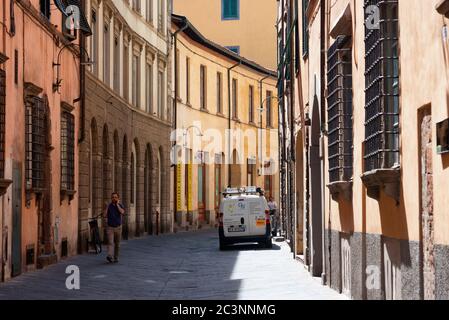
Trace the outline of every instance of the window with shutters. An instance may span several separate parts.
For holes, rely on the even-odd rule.
[[[73,114],[67,111],[63,111],[61,115],[61,191],[67,192],[74,191],[75,187],[75,174],[74,170],[75,166],[75,119]]]
[[[373,5],[379,7],[380,19],[379,27],[370,28],[367,23],[365,30],[365,130],[364,171],[368,172],[380,169],[388,169],[400,167],[399,152],[399,68],[398,45],[398,1],[366,0],[365,7]]]
[[[254,88],[253,86],[249,86],[249,102],[248,100],[249,106],[249,121],[250,123],[254,123]]]
[[[47,18],[48,19],[50,19],[51,13],[51,7],[50,0],[40,0],[40,10],[41,14]]]
[[[308,24],[307,9],[309,4],[309,0],[302,0],[302,46],[303,56],[307,56],[309,51],[309,37]]]
[[[221,72],[217,72],[217,112],[218,114],[222,114],[223,112],[223,91],[222,74]]]
[[[352,88],[352,58],[351,37],[343,36],[339,36],[328,51],[328,70],[327,74],[328,88],[328,147],[329,177],[330,183],[346,181],[351,181],[353,174],[353,111]]]
[[[187,57],[186,60],[186,103],[189,104],[190,104],[190,58]]]
[[[200,106],[202,110],[206,110],[207,108],[207,71],[206,66],[202,65],[200,67]]]
[[[145,85],[146,91],[146,111],[151,114],[152,114],[153,110],[153,69],[151,64],[147,62],[146,67],[146,87]]]
[[[266,91],[266,126],[270,128],[273,127],[272,118],[272,91]]]
[[[238,20],[240,12],[239,11],[239,0],[222,0],[222,20]]]
[[[234,120],[238,120],[238,83],[237,79],[232,79],[232,117]]]
[[[26,162],[25,168],[26,186],[27,190],[33,190],[33,192],[38,193],[42,192],[45,187],[44,175],[45,165],[45,160],[48,141],[48,108],[45,101],[41,98],[37,97],[33,97],[30,102],[26,104],[25,123],[26,125],[25,130],[26,146],[25,144]]]

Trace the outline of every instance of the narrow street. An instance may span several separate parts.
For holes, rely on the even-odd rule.
[[[300,263],[292,259],[288,245],[284,242],[275,242],[271,250],[263,249],[253,245],[240,245],[222,252],[218,250],[218,237],[215,229],[195,232],[186,232],[141,238],[122,242],[121,259],[118,264],[107,264],[104,251],[101,255],[87,254],[66,259],[43,270],[27,273],[0,285],[0,299],[175,299],[201,299],[224,300],[246,299],[263,300],[310,300],[346,299],[346,297],[320,284],[320,280],[311,277]],[[68,290],[65,285],[67,275],[65,271],[68,265],[77,265],[80,271],[80,290]]]

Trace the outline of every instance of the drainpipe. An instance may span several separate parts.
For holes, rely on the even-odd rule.
[[[177,125],[177,114],[179,89],[178,84],[178,70],[179,68],[177,56],[177,45],[178,41],[177,37],[178,33],[183,32],[188,26],[187,20],[183,20],[184,25],[179,29],[175,31],[172,35],[172,39],[174,43],[174,62],[175,76],[174,74],[175,87],[173,103],[174,103],[173,120],[173,129],[176,133]],[[174,164],[173,177],[174,187],[173,191],[174,197],[174,221],[178,222],[176,218],[177,210],[177,182],[178,184],[177,177],[177,169],[178,161],[177,156],[178,152],[177,148],[173,148],[174,152],[176,152],[176,157],[175,154],[173,159],[176,159],[176,163]],[[177,146],[176,145],[176,137],[173,143],[173,147]]]
[[[80,107],[80,136],[78,140],[78,144],[84,142],[85,138],[85,67],[83,63],[83,52],[86,53],[85,44],[85,37],[83,33],[79,30],[79,35],[80,57],[79,71],[80,77]],[[81,11],[85,11],[85,2],[80,0]]]
[[[241,59],[239,62],[228,68],[227,67],[228,93],[228,157],[230,157],[230,161],[228,161],[228,187],[231,187],[231,161],[233,161],[231,157],[232,157],[231,150],[231,116],[232,118],[231,109],[231,80],[230,78],[231,74],[231,70],[232,70],[238,66],[241,65]]]
[[[263,98],[262,94],[263,86],[263,81],[268,78],[270,77],[270,75],[266,75],[266,76],[259,80],[259,88],[260,104],[260,108],[259,112],[260,112],[259,118],[260,126],[260,144],[259,148],[260,152],[260,161],[264,160],[263,159],[262,148],[263,139],[262,128],[262,120]],[[261,166],[262,169],[264,165],[264,164],[262,161]]]

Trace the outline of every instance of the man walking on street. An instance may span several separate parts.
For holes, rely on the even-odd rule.
[[[120,203],[120,199],[118,193],[114,192],[111,197],[112,197],[111,203],[107,207],[105,212],[107,220],[107,226],[108,250],[108,254],[107,259],[110,263],[114,262],[118,262],[120,245],[121,236],[122,230],[122,218],[125,213],[124,206]]]
[[[268,205],[270,212],[271,220],[272,234],[273,236],[277,236],[278,227],[279,219],[277,212],[277,204],[272,196],[270,196],[269,199]]]

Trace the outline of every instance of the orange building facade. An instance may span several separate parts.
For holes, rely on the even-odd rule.
[[[78,204],[77,196],[78,174],[78,157],[79,121],[83,102],[80,82],[83,66],[79,60],[87,58],[80,46],[80,38],[90,35],[90,29],[85,21],[81,4],[76,1],[70,2],[77,4],[76,8],[68,8],[60,1],[17,0],[0,3],[0,93],[0,231],[0,274],[2,282],[22,273],[46,266],[68,256],[77,254]],[[71,21],[72,10],[76,10],[77,21]],[[67,21],[75,22],[76,28],[69,29],[70,25]]]

